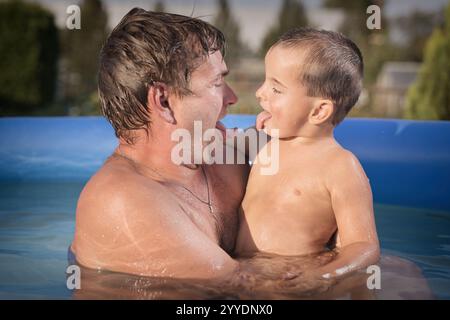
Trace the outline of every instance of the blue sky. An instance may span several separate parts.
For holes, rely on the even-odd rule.
[[[254,49],[258,47],[262,38],[275,20],[282,0],[229,0],[233,12],[240,24],[241,28],[241,36],[244,42]],[[437,11],[443,8],[449,2],[446,0],[392,0],[387,1],[382,13],[391,18],[408,14],[415,10],[428,11]],[[165,4],[168,11],[186,15],[191,15],[193,10],[195,16],[202,16],[206,21],[211,21],[216,12],[216,5],[217,1],[211,0],[165,0]],[[115,26],[123,16],[133,7],[138,6],[148,10],[153,8],[156,0],[103,0],[109,14],[109,23],[111,27]],[[308,14],[314,26],[326,29],[334,29],[339,23],[342,17],[337,13],[321,10],[321,0],[303,0],[302,2],[308,10]],[[43,4],[54,12],[58,26],[63,26],[67,16],[66,11],[67,6],[81,2],[80,0],[32,0]]]

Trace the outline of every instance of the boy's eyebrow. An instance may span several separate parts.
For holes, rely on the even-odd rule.
[[[285,85],[275,78],[272,77],[268,79],[280,85],[285,88],[287,88]]]

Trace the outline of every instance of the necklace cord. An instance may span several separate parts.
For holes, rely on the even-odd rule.
[[[207,201],[203,200],[190,190],[189,189],[178,182],[170,182],[179,186],[187,191],[198,200],[209,207],[210,213],[213,213],[213,209],[211,201],[209,184],[207,176],[204,168],[200,165],[207,189]],[[148,169],[155,173],[162,178],[164,177],[158,172],[154,169],[146,165],[141,164],[127,156],[123,155],[119,146],[118,151],[119,152],[114,152],[113,155],[116,155],[121,157],[127,160],[132,163],[136,166],[140,166]]]

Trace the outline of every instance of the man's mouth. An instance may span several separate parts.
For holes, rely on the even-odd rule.
[[[215,128],[219,130],[222,134],[224,139],[226,139],[226,128],[222,122],[221,121],[217,121]]]
[[[269,112],[265,111],[263,111],[257,116],[256,121],[256,128],[257,130],[261,130],[264,129],[265,125],[265,122],[271,118],[272,116]]]

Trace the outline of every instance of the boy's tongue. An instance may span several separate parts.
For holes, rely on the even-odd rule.
[[[257,130],[261,130],[264,128],[264,124],[266,120],[270,119],[272,116],[269,112],[265,111],[263,111],[257,116],[256,121],[256,128]]]

